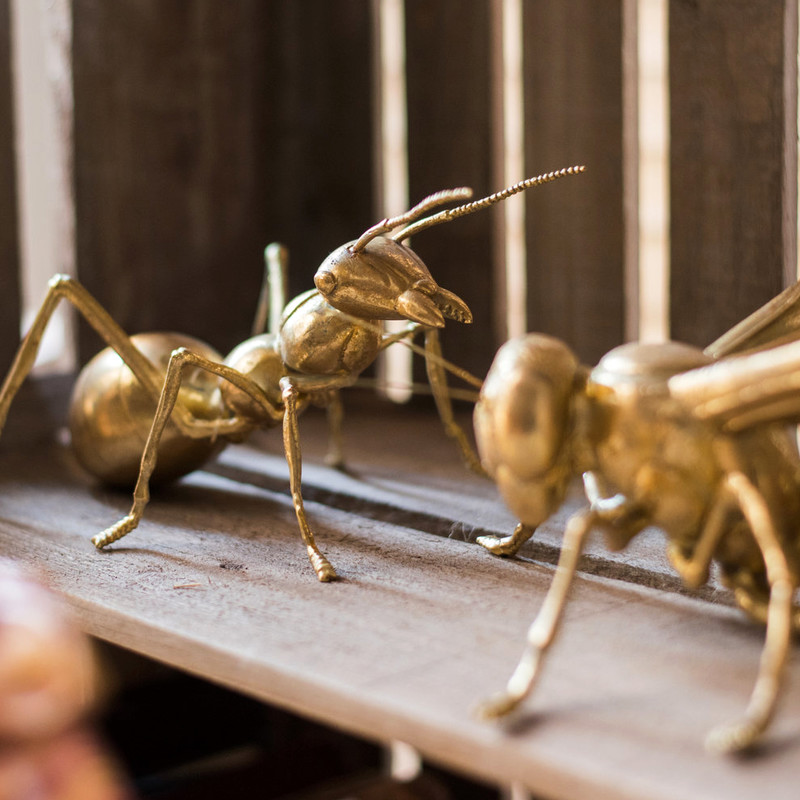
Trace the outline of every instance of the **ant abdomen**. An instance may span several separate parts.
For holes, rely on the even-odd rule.
[[[138,475],[142,451],[152,424],[156,403],[116,352],[108,346],[88,362],[79,375],[72,396],[69,415],[69,424],[74,454],[83,468],[107,485],[132,487]],[[175,424],[168,424],[159,445],[157,464],[153,479],[159,482],[173,480],[198,468],[220,448],[213,439],[193,439],[183,435]],[[216,419],[221,415],[221,399],[216,376],[199,369],[190,369],[184,374],[180,392],[180,402],[198,419]],[[173,333],[146,333],[130,337],[133,344],[164,373],[173,349],[184,347],[215,361],[221,361],[223,357],[208,345],[190,336]]]

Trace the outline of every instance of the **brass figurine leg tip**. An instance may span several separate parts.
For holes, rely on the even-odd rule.
[[[502,693],[479,704],[475,711],[475,715],[478,719],[485,720],[493,720],[507,715],[518,707],[520,699],[506,693]]]
[[[334,568],[327,559],[321,553],[315,552],[310,552],[309,557],[313,568],[320,582],[330,582],[336,580],[338,576]]]
[[[344,458],[340,456],[330,454],[325,456],[324,462],[327,467],[341,471],[346,471],[346,464]]]
[[[761,732],[761,728],[753,723],[744,722],[739,724],[723,725],[713,729],[706,737],[705,746],[707,751],[714,754],[727,754],[740,753],[751,748],[756,744]]]
[[[476,539],[477,543],[494,555],[501,556],[511,556],[516,555],[517,547],[509,542],[507,538],[500,537],[493,535],[480,536]]]

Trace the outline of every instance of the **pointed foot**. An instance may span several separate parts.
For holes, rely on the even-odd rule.
[[[318,552],[310,551],[309,558],[316,574],[320,582],[328,582],[336,580],[338,577],[334,568],[330,563],[325,556]]]
[[[97,549],[101,550],[107,546],[117,541],[131,531],[137,526],[138,522],[134,517],[129,515],[90,539]]]
[[[329,453],[325,457],[324,462],[327,467],[345,472],[347,471],[345,461],[341,454]]]
[[[503,692],[494,696],[479,704],[475,711],[475,715],[480,719],[487,720],[497,719],[507,715],[516,709],[521,702],[521,698],[517,697],[506,692]]]
[[[726,724],[715,728],[706,736],[705,746],[708,751],[715,754],[733,754],[748,750],[756,744],[762,732],[762,727],[750,722],[742,722],[737,724]]]
[[[515,555],[519,547],[512,542],[512,537],[500,537],[491,535],[477,537],[477,543],[494,555],[507,557]]]

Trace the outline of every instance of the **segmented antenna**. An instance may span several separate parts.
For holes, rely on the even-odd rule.
[[[577,174],[584,172],[586,168],[581,165],[566,168],[523,180],[503,190],[473,202],[444,211],[416,222],[404,228],[392,237],[395,241],[401,241],[431,226],[446,222],[482,209],[502,201],[513,195],[532,187],[553,181],[565,176]]]
[[[357,252],[361,250],[374,238],[395,228],[400,225],[404,225],[415,220],[432,208],[454,201],[470,198],[472,194],[472,190],[466,186],[449,190],[443,190],[430,195],[422,200],[410,210],[392,218],[387,218],[373,226],[363,233],[356,243],[349,248],[350,252]]]

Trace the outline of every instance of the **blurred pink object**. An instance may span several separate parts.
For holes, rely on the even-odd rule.
[[[131,796],[115,766],[89,728],[87,718],[95,702],[97,674],[91,646],[87,638],[73,625],[60,600],[14,563],[0,559],[0,800],[122,800]]]

